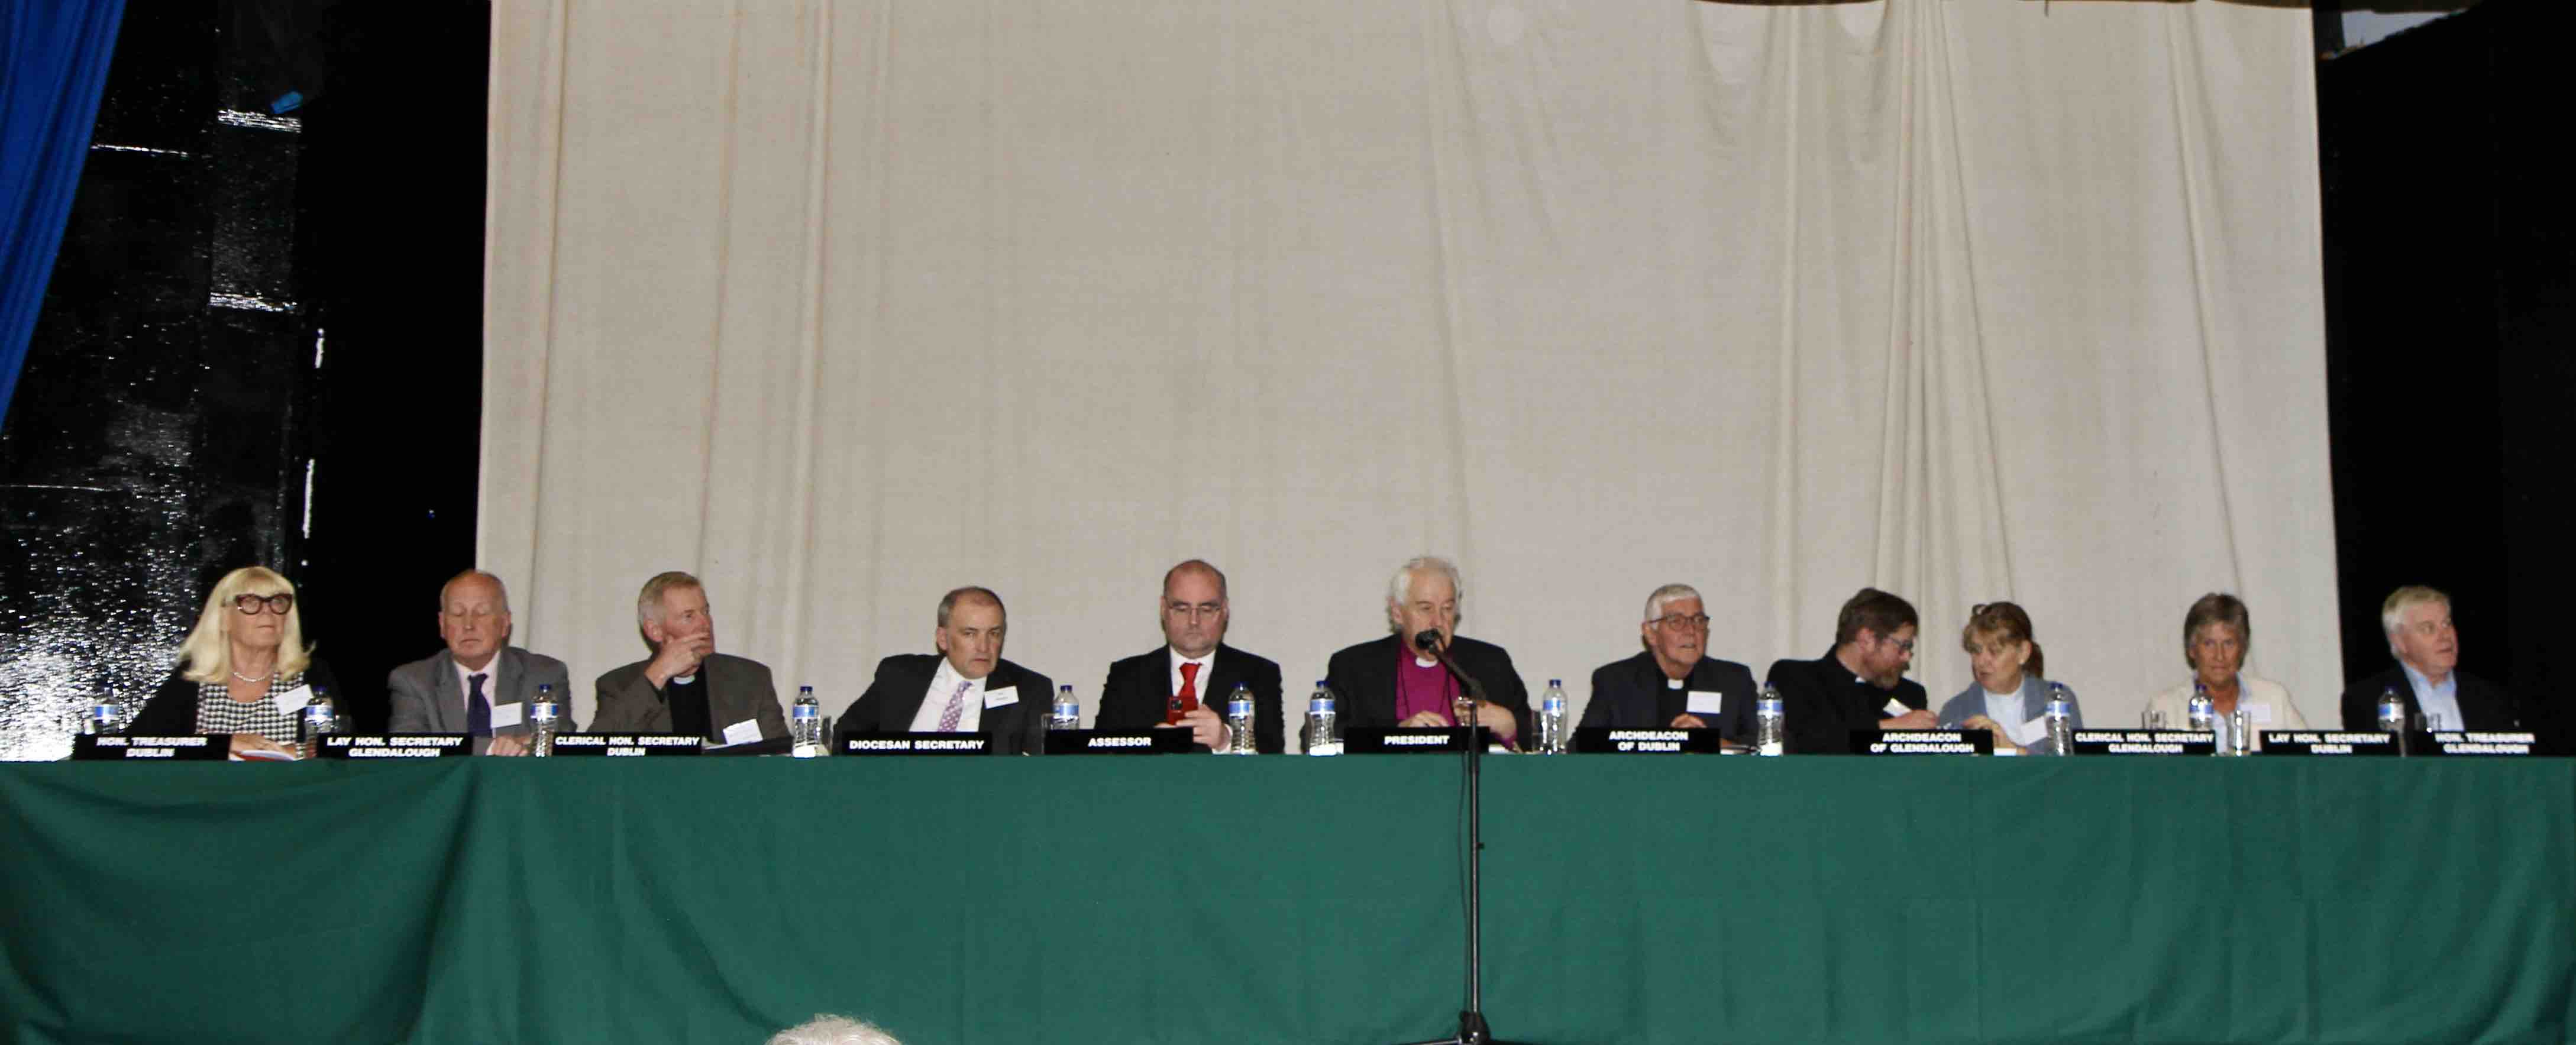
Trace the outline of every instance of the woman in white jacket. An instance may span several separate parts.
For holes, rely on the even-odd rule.
[[[2230,715],[2241,705],[2246,709],[2253,734],[2250,747],[2260,750],[2260,731],[2310,728],[2286,688],[2275,682],[2240,672],[2251,643],[2250,617],[2243,602],[2231,594],[2211,593],[2195,601],[2186,616],[2183,631],[2184,652],[2195,678],[2151,698],[2146,713],[2148,722],[2169,729],[2187,729],[2188,703],[2195,690],[2205,690],[2215,705],[2218,733],[2224,751]]]

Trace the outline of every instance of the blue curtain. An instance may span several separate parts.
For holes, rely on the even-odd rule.
[[[5,418],[54,264],[86,155],[125,0],[0,0],[0,11],[5,11],[5,38],[0,38],[0,418]]]

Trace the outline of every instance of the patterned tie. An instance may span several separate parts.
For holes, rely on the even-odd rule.
[[[1183,681],[1180,690],[1173,698],[1167,713],[1167,723],[1177,724],[1184,714],[1199,707],[1195,680],[1202,665],[1186,661],[1180,667]]]
[[[971,680],[960,681],[960,683],[948,702],[943,712],[937,728],[937,732],[952,732],[956,730],[961,719],[963,707],[963,700],[973,684]]]
[[[486,674],[478,673],[470,676],[470,692],[467,705],[467,731],[472,737],[492,737],[491,706],[484,690]]]

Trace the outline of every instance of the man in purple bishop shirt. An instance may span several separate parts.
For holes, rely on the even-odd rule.
[[[1389,581],[1386,610],[1391,635],[1340,650],[1330,658],[1326,683],[1338,697],[1341,723],[1351,727],[1436,727],[1457,725],[1454,704],[1464,690],[1458,679],[1416,642],[1427,631],[1459,668],[1482,684],[1487,699],[1474,710],[1480,724],[1493,731],[1498,741],[1509,745],[1528,730],[1530,710],[1526,688],[1505,649],[1455,634],[1463,588],[1457,568],[1446,559],[1422,555],[1399,566]]]

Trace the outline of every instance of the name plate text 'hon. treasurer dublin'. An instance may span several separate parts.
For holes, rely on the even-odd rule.
[[[1850,732],[1852,754],[1894,756],[1920,755],[1992,755],[1993,735],[1986,730],[1854,730]]]
[[[2215,753],[2215,733],[2204,731],[2153,730],[2078,730],[2073,733],[2072,753],[2079,755],[2178,755],[2209,756]]]
[[[703,737],[684,734],[631,733],[627,734],[581,734],[557,735],[551,743],[553,756],[590,757],[635,757],[696,756],[702,753],[705,742]]]
[[[925,732],[883,732],[847,735],[838,754],[861,756],[916,756],[985,755],[990,752],[991,736],[978,733]]]
[[[110,760],[163,761],[222,761],[228,757],[231,740],[230,734],[213,735],[159,736],[75,736],[72,757],[73,761]]]

